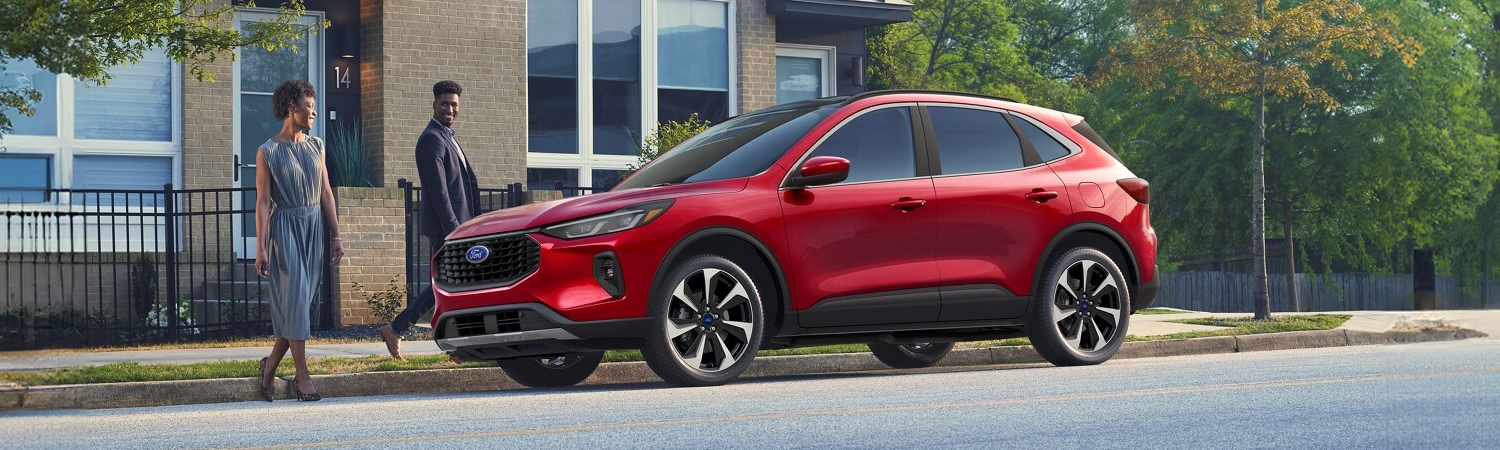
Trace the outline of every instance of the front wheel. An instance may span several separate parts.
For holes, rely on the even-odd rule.
[[[877,341],[868,344],[873,355],[883,363],[892,368],[923,368],[935,365],[943,359],[954,347],[954,343],[930,343],[894,344]]]
[[[677,386],[706,386],[723,385],[733,380],[747,368],[757,352],[762,339],[762,300],[756,287],[741,266],[726,258],[715,255],[701,255],[685,259],[671,270],[651,299],[649,312],[652,319],[652,329],[641,353],[649,367],[664,380]]]
[[[1027,320],[1027,334],[1038,353],[1051,363],[1061,366],[1091,365],[1102,363],[1114,355],[1126,336],[1129,321],[1130,299],[1125,279],[1115,262],[1105,253],[1092,248],[1082,247],[1070,250],[1052,261],[1039,286],[1035,287],[1030,313]]]
[[[510,377],[522,385],[535,388],[552,388],[572,386],[584,381],[597,369],[603,358],[605,352],[580,352],[548,357],[535,357],[501,360],[497,361],[497,365]]]

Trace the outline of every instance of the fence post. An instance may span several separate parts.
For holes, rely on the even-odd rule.
[[[525,203],[525,194],[521,183],[513,183],[508,186],[508,192],[510,196],[509,203],[509,207],[519,206]]]
[[[405,244],[405,271],[407,283],[406,293],[408,305],[417,295],[416,289],[418,285],[413,262],[417,244],[413,242],[412,194],[413,190],[413,184],[405,178],[397,179],[397,186],[403,190],[403,225]]]
[[[167,285],[166,290],[166,304],[160,306],[168,312],[169,338],[174,341],[178,339],[178,332],[179,316],[177,295],[178,271],[175,248],[176,240],[176,214],[174,189],[172,183],[166,183],[163,188],[163,217],[165,242],[164,247]]]

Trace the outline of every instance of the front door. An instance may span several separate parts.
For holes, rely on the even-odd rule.
[[[322,20],[321,14],[311,13],[301,17],[301,24],[309,29],[302,37],[294,41],[295,49],[284,47],[275,51],[267,51],[258,47],[243,47],[238,52],[234,73],[234,88],[236,93],[235,124],[234,130],[235,162],[234,174],[237,187],[253,189],[236,197],[235,210],[253,210],[255,203],[255,165],[257,148],[281,130],[281,122],[274,119],[271,96],[277,86],[287,80],[305,80],[313,85],[321,101],[323,89],[321,77],[323,45],[320,36],[313,31]],[[245,259],[255,258],[256,227],[254,214],[247,213],[234,223],[236,237],[236,254]],[[236,28],[243,31],[247,25],[259,21],[271,21],[277,17],[275,10],[243,9],[238,12]],[[320,113],[310,132],[311,136],[323,137],[323,117]]]
[[[799,324],[804,327],[829,327],[936,321],[939,310],[938,275],[934,253],[937,210],[924,202],[934,201],[933,181],[917,168],[911,109],[904,105],[869,111],[844,122],[808,156],[838,156],[850,161],[850,175],[844,183],[800,189],[783,189],[781,193],[790,258],[788,264],[794,277],[793,308],[799,311]]]

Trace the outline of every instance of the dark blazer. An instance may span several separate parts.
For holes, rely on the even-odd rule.
[[[422,195],[419,213],[421,217],[421,234],[437,238],[439,241],[453,231],[462,223],[479,214],[477,179],[472,169],[459,155],[460,149],[456,148],[445,129],[434,120],[430,120],[427,127],[420,136],[416,145],[416,159],[422,190]]]

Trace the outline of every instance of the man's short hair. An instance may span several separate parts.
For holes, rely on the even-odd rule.
[[[273,94],[273,113],[277,121],[284,121],[289,114],[290,110],[297,102],[303,98],[316,96],[316,91],[310,83],[302,80],[289,80],[279,85],[275,90]]]
[[[457,82],[450,80],[443,80],[434,84],[433,89],[434,98],[449,93],[461,96],[463,89]]]

